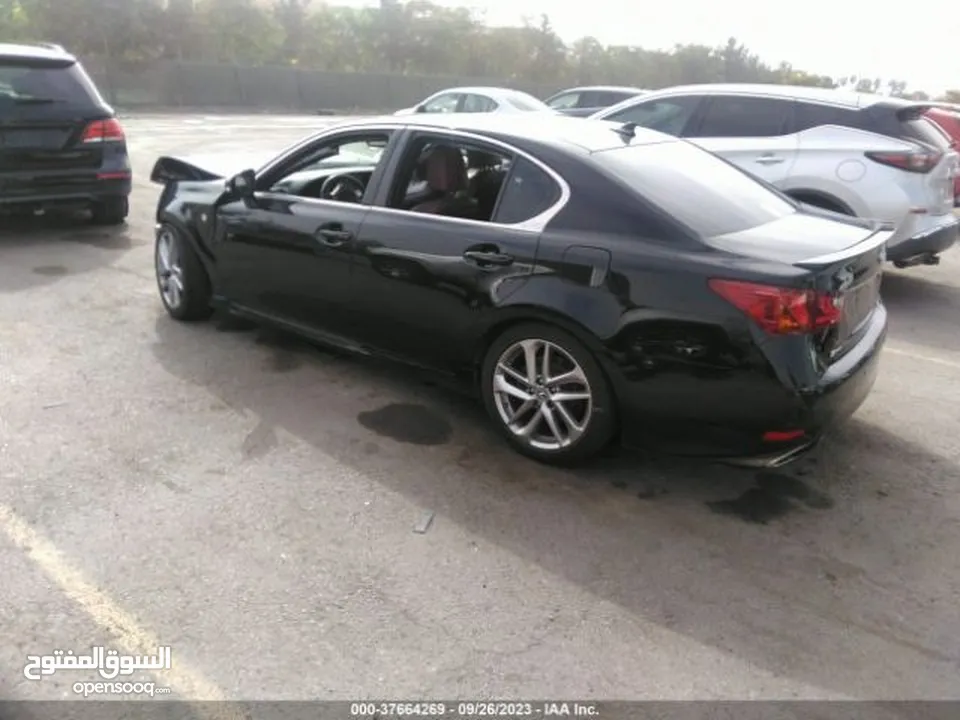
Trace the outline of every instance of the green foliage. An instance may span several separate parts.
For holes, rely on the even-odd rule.
[[[594,83],[625,84],[650,88],[698,82],[768,82],[825,87],[846,87],[866,92],[884,91],[907,97],[905,82],[851,77],[830,78],[795,69],[788,63],[770,67],[732,37],[724,46],[678,45],[670,52],[623,46],[606,46],[589,36],[567,45],[558,37],[545,15],[520,27],[492,28],[467,8],[440,6],[425,0],[382,0],[376,8],[349,8],[314,0],[0,0],[0,40],[43,40],[62,44],[78,55],[100,57],[136,66],[158,59],[246,65],[280,64],[342,72],[378,72],[486,78],[561,86]],[[951,91],[952,102],[960,99],[960,92]]]

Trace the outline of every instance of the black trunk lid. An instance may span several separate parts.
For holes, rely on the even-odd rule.
[[[718,248],[756,259],[788,264],[809,274],[802,277],[802,283],[818,291],[832,295],[841,311],[841,322],[815,337],[818,351],[826,363],[836,361],[859,340],[874,311],[880,303],[880,290],[886,243],[893,233],[893,228],[885,224],[840,216],[826,211],[812,210],[787,216],[779,220],[739,233],[714,238],[709,242]]]

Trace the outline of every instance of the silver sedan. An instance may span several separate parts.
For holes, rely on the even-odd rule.
[[[509,113],[544,112],[555,114],[553,110],[542,101],[527,93],[507,88],[489,87],[458,87],[442,90],[430,96],[415,106],[398,110],[394,115],[410,115],[420,113]]]

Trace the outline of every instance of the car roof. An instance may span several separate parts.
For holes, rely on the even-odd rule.
[[[457,87],[447,88],[431,94],[433,95],[447,93],[468,93],[505,94],[519,94],[517,93],[528,94],[515,89],[502,87],[490,86],[461,86]]]
[[[580,86],[569,88],[555,94],[557,95],[564,94],[569,92],[580,91],[623,92],[642,93],[650,92],[646,89],[628,86],[604,85],[590,85],[586,86]]]
[[[903,106],[922,105],[927,103],[881,95],[837,89],[790,85],[737,83],[711,83],[676,86],[654,91],[649,95],[688,94],[738,94],[812,101],[845,106],[852,108],[865,108],[878,104]]]
[[[65,51],[62,47],[51,44],[14,44],[0,43],[0,59],[10,59],[64,61],[71,61],[76,59],[73,55]]]
[[[341,128],[370,125],[379,126],[387,125],[428,129],[452,130],[496,137],[500,140],[544,143],[570,150],[572,145],[579,148],[580,152],[590,153],[624,146],[624,139],[615,132],[623,124],[601,120],[591,121],[557,114],[535,112],[512,115],[485,113],[457,113],[437,114],[430,117],[387,116],[366,118],[341,124]],[[676,142],[675,138],[653,130],[636,127],[629,144],[633,146],[665,142]]]

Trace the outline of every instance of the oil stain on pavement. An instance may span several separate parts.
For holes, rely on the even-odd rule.
[[[737,498],[707,503],[708,507],[716,513],[734,516],[751,523],[766,524],[772,520],[782,517],[800,505],[813,509],[828,509],[833,506],[833,500],[825,494],[812,488],[802,480],[779,472],[765,471],[757,474],[756,484]]]
[[[276,373],[285,373],[298,369],[303,363],[302,353],[308,349],[307,345],[298,338],[278,330],[264,327],[260,331],[255,342],[260,345],[269,347],[272,351],[267,370]]]
[[[34,267],[32,270],[34,274],[50,277],[60,277],[69,274],[69,270],[65,267],[61,265],[45,265]]]
[[[367,429],[381,436],[390,438],[398,442],[427,446],[447,444],[452,436],[452,428],[449,422],[428,407],[416,404],[392,403],[373,411],[362,412],[357,417],[359,423]]]

